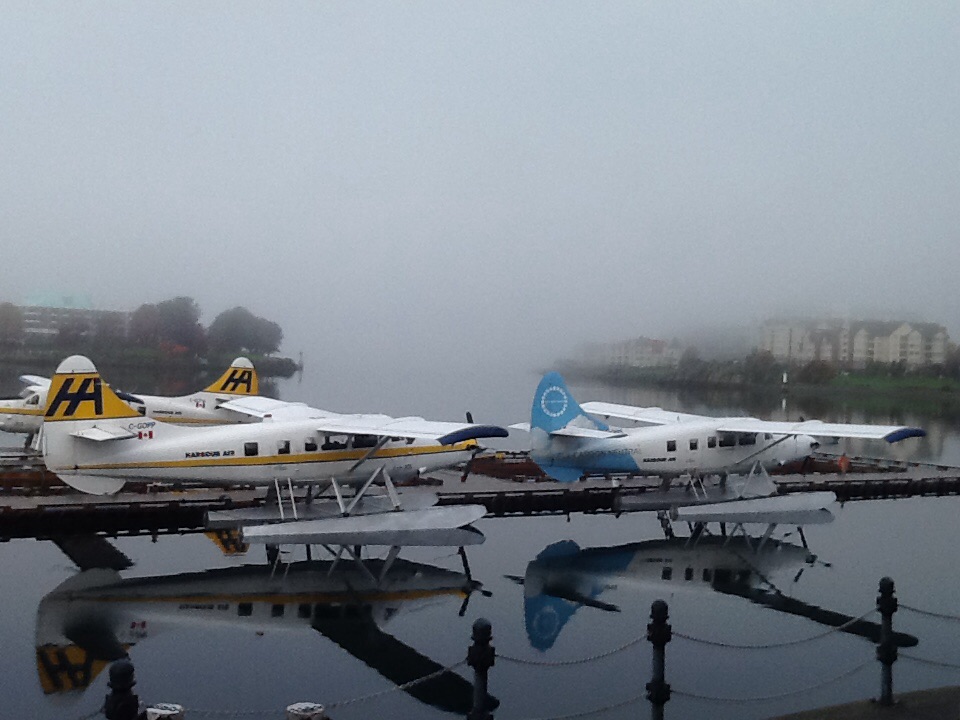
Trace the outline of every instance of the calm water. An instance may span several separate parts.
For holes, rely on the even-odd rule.
[[[849,503],[837,511],[834,523],[806,528],[807,553],[795,531],[757,553],[740,538],[723,548],[706,541],[694,548],[666,543],[655,517],[649,515],[483,520],[477,524],[487,541],[466,549],[473,580],[483,583],[463,607],[463,590],[469,586],[460,559],[451,548],[408,548],[374,593],[369,578],[352,563],[306,565],[302,548],[290,555],[295,564],[271,574],[261,547],[242,557],[228,557],[203,536],[120,539],[114,544],[136,564],[116,576],[109,571],[80,574],[53,543],[29,540],[0,543],[2,674],[0,717],[74,718],[95,709],[106,692],[107,672],[82,661],[126,650],[136,666],[141,699],[177,702],[196,710],[265,710],[280,718],[283,706],[299,699],[334,704],[386,690],[412,669],[453,665],[464,657],[474,619],[490,618],[500,659],[491,673],[491,690],[502,702],[497,718],[540,718],[616,705],[641,695],[651,667],[649,644],[641,642],[652,601],[666,598],[675,632],[716,643],[708,645],[677,637],[667,648],[667,674],[676,694],[666,708],[666,717],[754,718],[877,695],[880,675],[869,640],[839,632],[777,649],[737,649],[730,644],[776,644],[821,635],[831,628],[810,619],[820,608],[856,618],[874,606],[878,578],[894,577],[901,603],[948,615],[960,615],[953,529],[960,502],[954,498]],[[409,406],[431,381],[414,377],[382,402],[382,410],[455,419],[466,408],[485,421],[507,423],[524,419],[537,377],[522,375],[498,380],[504,397],[434,392],[422,409]],[[889,448],[865,445],[848,450],[960,465],[960,433],[954,421],[891,409],[888,418],[837,405],[816,408],[819,419],[912,422],[926,426],[931,437]],[[815,415],[809,408],[774,400],[697,396],[573,386],[578,397],[716,413],[745,413],[773,418]],[[451,708],[462,699],[463,687],[448,677],[442,687],[419,693],[392,692],[332,710],[335,719],[387,716],[406,718],[451,717],[435,706]],[[900,611],[894,625],[920,641],[902,654],[960,665],[960,623]],[[895,667],[896,691],[958,683],[960,671],[935,668],[902,658]],[[344,391],[310,376],[280,385],[281,396],[348,411]],[[645,699],[597,716],[629,719],[648,714]],[[767,606],[776,591],[797,600],[791,614]],[[86,687],[56,692],[51,683],[59,656],[61,682]],[[791,694],[781,698],[738,703],[725,700]],[[492,379],[479,377],[474,387],[496,387]],[[867,661],[866,668],[824,686]],[[589,660],[625,645],[621,652]],[[437,387],[457,386],[440,378]]]

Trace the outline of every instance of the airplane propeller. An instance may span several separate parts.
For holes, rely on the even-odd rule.
[[[478,592],[485,597],[492,597],[493,593],[491,591],[483,589],[483,583],[473,579],[466,553],[463,546],[458,547],[458,553],[461,557],[465,575],[467,580],[466,587],[466,594],[460,607],[458,614],[461,618],[464,616],[468,607],[470,598],[474,592]]]

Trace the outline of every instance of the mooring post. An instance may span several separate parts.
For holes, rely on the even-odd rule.
[[[647,626],[647,639],[653,645],[652,678],[650,682],[646,684],[647,698],[651,703],[652,708],[651,717],[655,720],[662,720],[664,704],[670,699],[671,690],[669,684],[665,682],[665,647],[672,637],[671,625],[667,623],[668,617],[668,604],[662,600],[655,600],[651,606],[651,621]]]
[[[495,657],[495,648],[491,645],[492,635],[492,625],[486,618],[478,618],[472,625],[472,645],[468,648],[467,664],[474,669],[473,706],[466,720],[493,720],[493,714],[487,711],[488,703],[488,670],[494,665]]]
[[[108,686],[111,692],[106,695],[102,712],[107,720],[137,720],[141,713],[139,698],[132,690],[136,683],[134,666],[128,659],[122,659],[115,662],[110,666]]]
[[[877,597],[877,609],[881,616],[881,626],[879,642],[876,651],[877,658],[881,664],[881,695],[878,701],[880,705],[889,706],[894,704],[892,692],[892,667],[898,655],[896,644],[893,637],[892,622],[893,614],[898,610],[898,602],[894,594],[894,581],[888,577],[883,577],[879,582],[879,593]]]

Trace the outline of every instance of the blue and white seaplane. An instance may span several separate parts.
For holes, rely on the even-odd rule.
[[[828,423],[815,420],[796,422],[776,422],[747,417],[712,417],[603,402],[577,403],[560,373],[552,372],[543,376],[533,398],[530,421],[509,426],[531,432],[531,457],[548,477],[561,482],[572,482],[588,476],[638,475],[660,477],[662,493],[631,500],[630,510],[675,508],[683,505],[741,501],[743,512],[782,510],[814,510],[833,500],[832,493],[816,493],[774,498],[776,490],[765,469],[808,457],[823,439],[852,438],[883,440],[892,443],[927,434],[917,427],[862,424]],[[671,481],[682,476],[691,478],[684,493],[671,492]],[[709,493],[703,479],[714,474],[722,479],[717,489]],[[748,472],[738,487],[726,482],[727,475]],[[609,424],[612,419],[626,424],[620,427]],[[733,509],[726,506],[721,511],[728,514]]]
[[[241,397],[258,396],[259,382],[253,363],[245,357],[237,357],[219,378],[203,389],[185,396],[171,397],[113,391],[123,400],[143,416],[180,424],[217,425],[250,422],[256,419],[245,413],[235,412],[222,406],[227,402]],[[30,445],[34,436],[39,432],[43,421],[43,414],[51,379],[36,375],[22,375],[19,379],[25,385],[17,398],[0,398],[0,431],[27,435],[26,446]]]
[[[749,536],[722,536],[699,532],[687,537],[673,536],[616,546],[584,548],[569,540],[552,543],[527,565],[524,576],[508,576],[524,588],[524,617],[529,642],[533,648],[545,652],[553,646],[564,627],[582,606],[608,612],[620,612],[620,606],[601,596],[610,591],[622,599],[631,593],[648,595],[652,598],[679,595],[719,595],[743,598],[758,605],[834,628],[878,643],[881,629],[879,624],[828,609],[790,596],[784,582],[796,583],[806,569],[818,566],[830,568],[811,552],[804,541],[802,546],[789,541]],[[895,640],[900,647],[916,646],[918,638],[904,633],[895,633]]]
[[[236,515],[232,520],[256,523],[243,529],[246,541],[277,544],[300,541],[397,545],[414,544],[416,532],[461,528],[485,515],[484,506],[435,507],[437,497],[420,493],[413,504],[403,507],[393,482],[414,477],[422,471],[467,463],[480,449],[477,439],[508,435],[500,426],[428,421],[418,417],[393,418],[385,415],[344,415],[261,397],[246,397],[223,403],[221,407],[257,418],[260,422],[214,427],[183,426],[144,417],[113,392],[87,357],[71,356],[59,365],[49,388],[40,443],[46,467],[68,485],[87,493],[103,495],[118,493],[128,480],[165,481],[193,481],[209,484],[252,483],[274,489],[278,507],[247,517]],[[308,486],[307,505],[299,509],[294,498],[293,484]],[[312,490],[319,486],[332,489],[333,501],[313,502]],[[367,492],[375,483],[385,487],[386,495],[367,496]],[[286,512],[281,482],[290,495]],[[279,526],[266,521],[283,520]]]

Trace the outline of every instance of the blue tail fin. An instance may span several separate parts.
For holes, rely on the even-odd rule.
[[[531,430],[540,429],[548,433],[561,429],[577,418],[582,416],[586,421],[585,426],[604,430],[608,429],[605,425],[589,417],[582,409],[573,397],[561,375],[556,372],[550,372],[543,376],[536,390],[533,401],[531,413]]]

